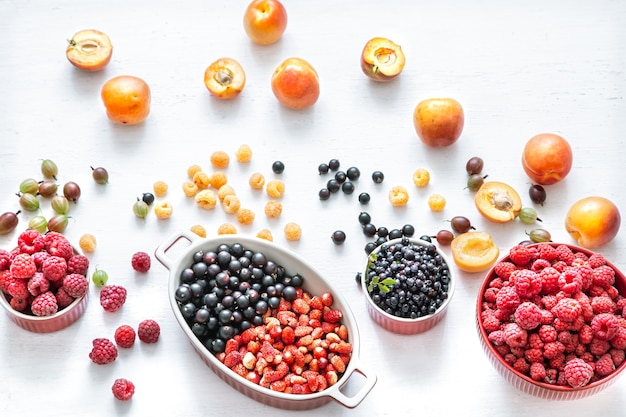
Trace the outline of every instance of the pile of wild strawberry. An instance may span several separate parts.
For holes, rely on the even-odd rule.
[[[543,243],[532,246],[517,245],[510,250],[509,257],[497,263],[482,296],[481,322],[490,342],[503,359],[516,370],[536,381],[556,385],[579,388],[610,375],[624,361],[626,354],[626,299],[616,287],[616,272],[601,254],[595,253],[589,255],[573,251],[566,245]]]
[[[67,238],[62,234],[55,232],[49,232],[44,235],[34,229],[29,229],[19,234],[17,247],[11,251],[0,250],[0,289],[12,308],[23,313],[38,316],[49,316],[68,306],[76,299],[85,295],[88,289],[88,280],[86,276],[89,266],[89,260],[84,256],[76,253]]]

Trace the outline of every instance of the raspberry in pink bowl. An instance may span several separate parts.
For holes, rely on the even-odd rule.
[[[542,398],[556,400],[571,400],[590,396],[612,385],[626,368],[626,278],[622,272],[601,254],[572,245],[549,242],[515,246],[489,270],[479,292],[476,308],[476,320],[479,339],[486,355],[499,374],[515,387],[528,394]]]

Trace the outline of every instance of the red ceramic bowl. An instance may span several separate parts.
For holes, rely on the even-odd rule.
[[[508,382],[518,389],[526,393],[540,398],[552,400],[572,400],[587,397],[603,390],[612,385],[623,373],[626,368],[626,361],[622,362],[615,371],[605,377],[580,388],[572,388],[568,386],[559,386],[533,380],[528,376],[517,371],[504,360],[488,339],[488,335],[480,318],[483,310],[482,297],[489,285],[490,280],[496,275],[493,266],[487,273],[486,277],[480,288],[476,306],[476,324],[480,343],[487,357],[498,373]],[[626,295],[626,276],[612,263],[607,261],[607,265],[611,266],[615,271],[615,286],[621,294]],[[565,244],[575,252],[581,252],[588,255],[594,253],[587,249],[573,245]],[[511,260],[508,254],[499,260],[501,261]],[[560,245],[557,243],[549,243],[554,246]]]
[[[444,318],[447,309],[453,295],[456,283],[456,279],[453,268],[450,268],[451,264],[446,255],[437,248],[437,253],[441,256],[449,268],[450,278],[448,297],[438,309],[433,314],[413,319],[394,316],[384,311],[374,303],[367,290],[367,286],[365,279],[368,273],[368,266],[366,265],[361,285],[369,315],[378,325],[391,332],[399,334],[415,334],[424,332],[432,328]],[[411,239],[410,243],[423,246],[430,244],[420,239]],[[386,244],[391,245],[402,242],[402,238],[389,240]],[[371,254],[377,254],[381,248],[380,246],[373,250]]]
[[[212,239],[201,238],[188,230],[172,236],[155,250],[155,257],[170,271],[169,280],[169,299],[174,315],[186,337],[205,364],[224,381],[243,394],[257,401],[274,407],[292,410],[305,410],[319,407],[333,400],[348,408],[353,408],[359,405],[376,383],[377,378],[364,368],[359,358],[360,343],[357,325],[348,303],[318,272],[295,254],[269,241],[237,235],[223,235]],[[343,322],[348,330],[349,340],[353,347],[351,358],[344,373],[335,384],[322,391],[309,394],[289,394],[270,390],[239,376],[216,358],[193,333],[183,316],[175,298],[175,293],[180,284],[180,273],[192,263],[194,253],[200,250],[213,250],[221,243],[229,244],[240,243],[247,249],[263,252],[269,258],[282,265],[288,272],[296,271],[306,279],[303,288],[312,294],[321,294],[328,291],[333,295],[335,306],[343,312]],[[362,377],[351,396],[343,393],[342,388],[352,381],[355,374]],[[187,246],[177,256],[175,247],[177,243]]]

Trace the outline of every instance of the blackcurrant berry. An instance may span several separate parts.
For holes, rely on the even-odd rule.
[[[334,232],[333,232],[331,236],[331,238],[334,244],[339,245],[343,244],[345,242],[346,236],[345,232],[341,231],[342,230],[338,230]]]
[[[353,183],[349,181],[347,181],[342,184],[342,191],[346,194],[352,194],[354,191],[355,187]]]
[[[466,166],[466,170],[468,174],[469,175],[480,174],[482,171],[484,165],[484,161],[479,157],[472,157],[467,161]]]
[[[353,180],[353,181],[358,179],[360,176],[360,170],[356,167],[350,167],[346,172],[348,179]]]
[[[547,195],[545,188],[541,185],[537,184],[533,184],[529,189],[529,196],[534,203],[542,205],[545,202]]]
[[[283,162],[279,161],[275,161],[272,165],[272,171],[276,174],[281,174],[284,172],[285,166]]]
[[[330,168],[327,163],[323,163],[318,166],[318,171],[320,175],[326,174],[329,172]]]
[[[326,188],[332,193],[338,192],[341,186],[341,185],[336,179],[332,178],[327,183]]]
[[[146,204],[150,205],[154,202],[155,198],[155,196],[151,193],[147,192],[142,194],[142,199]]]
[[[331,193],[329,189],[327,188],[323,188],[319,190],[319,199],[322,200],[328,200],[330,197]]]
[[[369,194],[365,192],[361,193],[360,192],[358,199],[361,204],[367,204],[369,203],[371,198]]]
[[[329,168],[333,171],[337,171],[339,169],[340,165],[340,161],[337,159],[331,159],[328,164]]]
[[[361,225],[365,225],[371,222],[371,217],[369,213],[365,212],[361,212],[358,217],[359,222]]]
[[[373,182],[379,184],[383,182],[384,178],[384,174],[380,171],[374,171],[372,174],[372,178]]]

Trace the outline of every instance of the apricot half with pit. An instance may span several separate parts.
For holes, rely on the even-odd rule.
[[[397,77],[402,71],[405,65],[405,56],[400,46],[387,38],[377,37],[369,40],[365,45],[361,55],[361,67],[365,75],[372,80],[384,82],[389,81]]]
[[[520,213],[522,206],[522,202],[519,194],[516,190],[506,183],[495,181],[488,181],[483,184],[475,194],[475,204],[478,210],[483,216],[492,221],[498,223],[505,223],[515,219]]]

